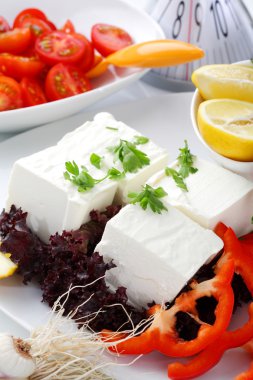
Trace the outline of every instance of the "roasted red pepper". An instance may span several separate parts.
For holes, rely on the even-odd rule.
[[[193,378],[201,375],[206,372],[218,363],[221,358],[223,354],[226,350],[234,348],[239,347],[247,342],[253,338],[253,303],[251,303],[249,307],[249,321],[239,328],[234,331],[227,331],[221,335],[222,336],[206,348],[199,354],[186,364],[178,363],[173,363],[168,366],[168,375],[171,379],[176,380],[184,380]],[[245,379],[252,380],[253,377],[246,377]],[[241,378],[240,380],[244,379],[244,377]],[[253,374],[253,370],[251,373]]]
[[[148,314],[154,314],[154,318],[150,326],[141,334],[117,343],[118,340],[127,335],[121,335],[117,339],[117,334],[104,330],[102,333],[103,338],[114,343],[110,348],[111,351],[123,354],[146,354],[154,350],[157,350],[166,355],[176,357],[184,357],[193,355],[198,353],[213,342],[217,340],[226,329],[230,321],[233,308],[234,298],[231,282],[234,271],[233,261],[227,260],[225,264],[219,266],[216,275],[211,279],[200,283],[192,282],[191,286],[192,290],[182,294],[176,299],[175,303],[170,309],[166,310],[157,305],[150,310]],[[200,326],[197,337],[190,341],[186,341],[179,338],[175,328],[176,318],[176,314],[180,311],[187,313],[198,322]],[[196,301],[203,296],[213,296],[218,302],[215,312],[215,321],[213,325],[202,322],[199,318],[196,308]]]

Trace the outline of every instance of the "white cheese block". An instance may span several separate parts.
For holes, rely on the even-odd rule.
[[[84,165],[89,169],[89,173],[95,178],[101,178],[103,173],[90,165],[85,158],[70,151],[65,146],[60,149],[57,147],[52,147],[28,157],[20,159],[15,163],[11,174],[6,205],[7,211],[13,203],[19,207],[28,212],[28,225],[43,241],[47,241],[50,235],[65,230],[77,229],[83,223],[89,220],[89,214],[92,209],[102,210],[113,201],[117,187],[117,182],[106,180],[88,191],[83,193],[78,192],[77,188],[68,181],[64,180],[63,173],[65,170],[65,162],[74,158],[78,165]]]
[[[219,166],[197,158],[194,163],[194,167],[199,168],[195,174],[190,174],[185,180],[188,190],[188,192],[177,187],[175,182],[172,177],[166,176],[164,170],[157,173],[148,180],[148,184],[154,187],[162,186],[167,193],[166,201],[177,208],[205,228],[213,229],[216,225],[220,221],[233,228],[239,236],[252,230],[251,218],[253,215],[253,183],[240,176],[229,171]],[[171,167],[178,169],[176,161]]]
[[[95,116],[93,121],[85,123],[84,125],[63,137],[63,139],[59,141],[58,145],[68,145],[70,148],[79,145],[84,147],[89,154],[94,153],[103,156],[102,167],[105,170],[114,167],[121,171],[123,171],[122,163],[119,161],[115,161],[114,156],[107,148],[117,146],[120,142],[120,140],[125,140],[133,142],[136,136],[142,136],[139,132],[120,121],[117,121],[110,113],[102,112]],[[145,166],[137,171],[136,173],[126,173],[125,178],[118,182],[118,185],[115,202],[122,204],[128,203],[128,198],[127,196],[129,192],[138,192],[141,190],[141,186],[147,181],[149,177],[163,168],[168,164],[168,152],[164,149],[158,146],[149,139],[148,143],[136,146],[138,149],[147,154],[150,159],[150,165]]]
[[[64,137],[54,146],[19,160],[15,163],[10,177],[6,207],[7,211],[13,203],[28,213],[28,224],[38,235],[42,240],[47,241],[50,235],[65,230],[76,229],[89,219],[89,214],[92,209],[102,210],[113,202],[117,193],[125,197],[124,198],[117,196],[119,202],[126,201],[126,193],[130,191],[138,191],[148,178],[167,164],[168,156],[166,152],[150,141],[143,150],[149,155],[151,160],[150,165],[133,174],[126,174],[126,178],[121,181],[106,180],[85,193],[80,193],[74,185],[64,179],[65,162],[74,160],[79,166],[84,165],[95,179],[99,179],[105,176],[110,167],[116,166],[122,171],[121,164],[113,164],[112,155],[107,148],[119,144],[120,139],[125,139],[133,141],[135,135],[140,135],[138,132],[121,122],[116,121],[109,113],[99,113],[93,120],[86,123]],[[101,170],[95,168],[89,161],[91,153],[95,153],[103,157]],[[107,127],[116,128],[116,130],[107,128]]]
[[[96,249],[104,258],[106,262],[113,261],[117,267],[106,272],[106,281],[112,289],[122,286],[126,287],[130,302],[136,306],[142,307],[153,301],[160,303],[172,300],[203,264],[212,259],[223,247],[223,242],[211,231],[200,226],[175,208],[168,205],[168,212],[164,211],[160,214],[156,214],[148,209],[145,211],[137,205],[127,205],[114,217],[107,224],[101,242],[97,245]]]

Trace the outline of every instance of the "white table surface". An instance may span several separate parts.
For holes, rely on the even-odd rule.
[[[127,88],[113,95],[91,107],[88,108],[87,111],[94,111],[94,114],[101,109],[105,109],[107,105],[108,106],[115,104],[123,103],[129,101],[142,98],[155,96],[159,94],[166,93],[165,91],[151,86],[147,84],[142,81],[136,83],[131,85]],[[0,332],[7,332],[12,334],[16,336],[24,337],[28,336],[28,332],[23,328],[21,327],[10,318],[4,314],[0,310]],[[152,5],[156,0],[141,0],[138,2],[131,0],[126,0],[132,3],[137,4],[137,6],[147,10],[149,10]],[[246,5],[253,15],[253,0],[244,0]],[[4,134],[0,133],[0,142],[10,138],[16,134]]]

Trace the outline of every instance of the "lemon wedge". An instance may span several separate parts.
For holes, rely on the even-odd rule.
[[[0,279],[2,279],[10,276],[16,271],[17,267],[17,265],[13,263],[11,259],[10,258],[10,254],[4,253],[0,251]]]
[[[253,69],[245,66],[237,65],[222,64],[220,65],[209,65],[203,66],[193,72],[192,77],[192,81],[199,91],[202,97],[207,100],[210,99],[227,98],[253,102]]]
[[[202,102],[199,107],[197,119],[200,132],[206,142],[213,150],[226,157],[240,161],[253,161],[253,103],[245,102],[229,99],[216,99]]]

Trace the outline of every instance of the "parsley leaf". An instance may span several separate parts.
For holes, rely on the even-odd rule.
[[[107,126],[104,128],[114,131],[118,131],[118,128],[110,127],[111,126]]]
[[[117,169],[113,167],[108,170],[106,178],[113,180],[120,180],[124,178],[125,177],[125,173],[123,172],[121,172]]]
[[[191,154],[190,150],[189,150],[187,141],[185,139],[185,144],[184,148],[180,148],[180,154],[177,159],[179,166],[180,166],[179,173],[182,177],[182,178],[186,178],[190,175],[188,174],[193,174],[197,172],[199,170],[198,169],[193,167],[194,161],[195,156]]]
[[[145,153],[138,149],[136,147],[134,144],[128,141],[124,140],[120,140],[120,141],[119,145],[113,147],[109,147],[108,150],[112,152],[115,156],[115,159],[121,161],[125,172],[135,173],[136,172],[142,167],[150,164],[150,160],[146,153]]]
[[[180,148],[180,154],[177,159],[178,163],[179,169],[178,171],[174,169],[169,167],[165,168],[165,174],[172,177],[178,187],[186,191],[188,191],[187,185],[186,184],[184,180],[186,178],[190,175],[188,174],[193,174],[197,172],[198,170],[197,168],[193,167],[194,161],[195,156],[191,154],[191,153],[188,147],[187,141],[185,140],[185,144],[184,148]]]
[[[175,182],[178,187],[186,191],[188,191],[187,185],[185,183],[183,178],[180,173],[176,171],[176,170],[172,168],[166,167],[165,169],[165,173],[167,176],[171,176]]]
[[[160,215],[163,210],[168,211],[168,210],[160,199],[161,198],[165,197],[167,194],[162,187],[159,187],[155,189],[151,187],[152,186],[146,184],[145,186],[141,186],[143,190],[139,193],[134,192],[128,194],[128,198],[132,199],[130,203],[134,204],[139,203],[141,207],[145,210],[146,210],[148,206],[149,206],[154,213],[159,213]]]
[[[253,224],[253,215],[251,218],[251,224]]]
[[[96,183],[100,182],[100,180],[96,180],[89,174],[87,169],[83,166],[81,166],[81,172],[74,160],[71,162],[69,161],[65,163],[66,172],[64,172],[64,178],[69,181],[74,185],[77,187],[79,192],[84,192],[94,187]]]
[[[149,138],[142,136],[134,136],[135,139],[134,142],[135,145],[141,145],[145,144],[149,142]]]
[[[90,156],[90,161],[92,165],[99,169],[101,168],[101,163],[102,157],[96,154],[97,153],[92,153]]]

